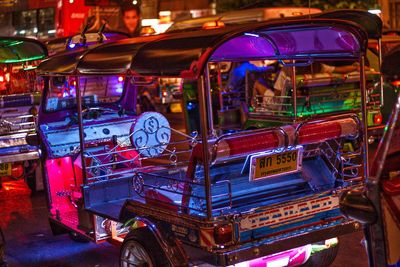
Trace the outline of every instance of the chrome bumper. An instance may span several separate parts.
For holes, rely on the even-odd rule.
[[[25,152],[16,154],[12,154],[0,155],[0,163],[8,163],[19,162],[29,160],[34,160],[39,159],[39,151],[28,151],[30,152]]]
[[[213,265],[222,266],[231,265],[246,261],[252,260],[260,257],[288,250],[296,247],[300,247],[305,245],[340,236],[346,234],[361,230],[361,226],[358,222],[350,221],[340,225],[304,233],[293,237],[272,241],[262,240],[241,245],[232,249],[221,250],[221,251],[208,252],[188,245],[184,245],[185,250],[189,257],[194,260],[208,263]]]

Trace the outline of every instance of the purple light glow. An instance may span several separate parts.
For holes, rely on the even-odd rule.
[[[303,29],[288,31],[274,31],[259,33],[245,33],[244,35],[236,37],[224,43],[215,51],[211,57],[211,61],[235,60],[246,58],[269,58],[279,56],[307,55],[315,53],[320,54],[343,53],[355,53],[360,50],[360,45],[355,37],[349,32],[336,28],[324,28]],[[272,43],[266,39],[269,38]]]
[[[212,55],[211,60],[222,60],[236,58],[242,58],[246,57],[251,58],[255,58],[272,56],[276,55],[272,46],[267,40],[263,38],[259,38],[258,35],[252,34],[245,34],[245,35],[237,37],[228,41],[219,47]]]

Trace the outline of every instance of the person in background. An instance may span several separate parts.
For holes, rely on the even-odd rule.
[[[127,33],[132,37],[136,37],[140,35],[141,31],[140,20],[140,9],[138,5],[133,5],[133,4],[128,2],[128,3],[123,4],[121,7],[122,18],[123,22],[123,26],[118,29],[119,31]]]
[[[244,91],[246,75],[247,72],[256,71],[266,71],[272,68],[271,66],[259,66],[259,62],[253,61],[249,61],[251,62],[243,62],[239,63],[235,66],[232,69],[229,76],[227,87],[229,90],[240,91]]]

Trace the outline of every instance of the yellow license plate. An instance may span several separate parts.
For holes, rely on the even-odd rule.
[[[0,176],[10,176],[11,174],[12,164],[10,163],[0,163]]]
[[[280,175],[285,174],[296,172],[300,170],[301,166],[301,153],[302,149],[296,148],[297,149],[283,151],[278,153],[264,154],[254,155],[251,157],[250,174],[250,181],[254,181],[272,177]]]

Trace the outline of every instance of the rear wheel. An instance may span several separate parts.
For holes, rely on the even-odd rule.
[[[148,267],[154,267],[153,261],[150,256],[148,252],[146,250],[140,243],[135,240],[131,240],[127,241],[122,249],[121,254],[121,267],[135,266]]]
[[[132,231],[126,236],[122,245],[120,255],[120,267],[138,267],[160,267],[164,266],[165,267],[169,266],[168,261],[162,249],[157,242],[154,236],[148,229],[144,228],[140,228]]]
[[[336,245],[312,254],[308,261],[303,265],[301,266],[304,267],[327,267],[331,265],[334,261],[338,253],[339,247],[339,243]]]

